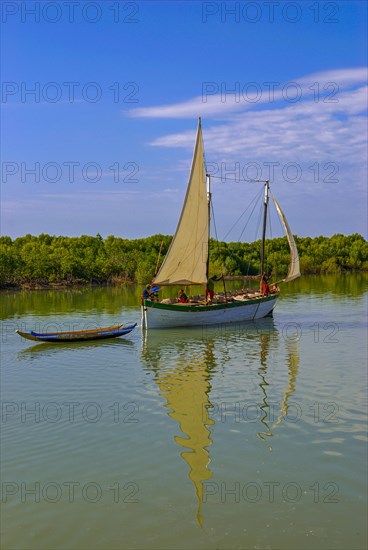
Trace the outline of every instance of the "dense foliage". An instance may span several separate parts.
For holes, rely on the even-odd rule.
[[[77,282],[117,282],[122,281],[143,283],[150,280],[167,251],[171,241],[171,236],[156,235],[141,239],[132,240],[111,236],[104,239],[100,236],[65,237],[42,234],[36,237],[29,234],[14,240],[6,236],[0,237],[0,286],[36,283],[44,284],[57,283],[73,284]],[[348,236],[337,234],[332,237],[300,238],[296,237],[301,263],[301,269],[303,274],[320,273],[334,273],[351,270],[368,270],[368,243],[359,233]],[[210,246],[210,264],[211,274],[224,272],[235,275],[246,274],[257,274],[259,270],[260,241],[253,243],[229,243],[211,241]],[[285,237],[266,242],[267,262],[267,269],[282,277],[287,273],[289,257],[288,243]]]

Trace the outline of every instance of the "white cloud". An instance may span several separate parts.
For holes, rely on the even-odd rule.
[[[236,103],[230,94],[224,104],[219,94],[209,97],[207,104],[203,104],[200,96],[181,103],[131,111],[131,116],[167,118],[193,118],[193,130],[157,137],[148,144],[154,147],[183,148],[189,156],[193,148],[196,130],[195,118],[200,114],[203,118],[203,132],[207,164],[211,163],[211,173],[216,174],[249,179],[255,177],[252,172],[244,174],[244,168],[250,163],[259,164],[262,172],[256,176],[260,179],[269,179],[270,170],[266,163],[275,162],[279,163],[274,171],[273,183],[288,212],[292,212],[291,221],[298,233],[326,234],[326,223],[332,232],[349,232],[351,226],[364,233],[366,226],[363,213],[365,208],[367,143],[366,142],[367,72],[365,68],[326,71],[308,75],[296,80],[302,91],[301,99],[293,103],[284,99],[281,89],[275,91],[272,103],[266,94],[256,103]],[[234,199],[239,193],[239,184],[221,184],[221,180],[213,179],[214,194],[221,198],[220,202],[228,219],[235,206]],[[287,179],[284,170],[288,163],[297,163],[301,171],[300,179],[294,183]],[[310,221],[316,213],[319,221],[314,220],[312,229]],[[326,220],[326,213],[331,219],[331,224]],[[235,170],[236,162],[241,167]],[[241,192],[250,192],[241,187]]]
[[[312,97],[317,102],[324,101],[331,104],[340,103],[341,91],[367,83],[367,67],[350,69],[338,69],[315,73],[287,82],[261,83],[253,82],[235,82],[231,83],[219,82],[202,82],[202,95],[179,103],[132,109],[123,113],[131,117],[154,118],[195,118],[199,116],[206,118],[220,115],[225,115],[251,109],[258,106],[266,104],[273,106],[281,101],[287,108],[295,99],[296,103]]]
[[[155,107],[139,108],[133,109],[127,112],[128,115],[133,117],[156,118],[195,118],[200,115],[204,117],[209,117],[213,115],[222,114],[241,110],[246,106],[251,106],[251,103],[244,104],[232,97],[225,98],[217,94],[206,97],[201,95],[184,102],[170,105],[164,105]],[[228,98],[228,102],[223,100]]]
[[[298,83],[309,85],[314,82],[318,82],[320,86],[333,82],[338,84],[340,88],[352,87],[359,84],[367,82],[368,72],[367,67],[361,67],[357,68],[353,68],[337,69],[326,71],[317,72],[302,78],[298,79]]]
[[[359,116],[364,111],[368,88],[360,88],[342,93],[336,103],[315,102],[311,100],[282,108],[242,113],[235,115],[225,123],[205,127],[204,138],[207,161],[221,162],[228,160],[241,159],[246,162],[260,160],[286,160],[298,162],[311,162],[329,159],[349,163],[361,162],[366,154],[366,116]],[[183,147],[189,150],[193,148],[195,130],[182,133],[164,136],[153,140],[149,145],[163,147]]]

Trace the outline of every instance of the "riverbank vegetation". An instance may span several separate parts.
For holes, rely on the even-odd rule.
[[[0,237],[0,287],[69,286],[80,284],[107,284],[136,282],[141,283],[149,282],[166,254],[172,238],[171,236],[156,235],[145,238],[132,240],[111,236],[104,239],[99,235],[74,237],[52,236],[45,234],[34,236],[28,235],[13,240],[6,236]],[[347,235],[337,234],[331,237],[295,237],[300,257],[302,274],[321,274],[363,270],[368,271],[368,243],[360,234]],[[252,243],[231,243],[210,241],[210,264],[211,274],[225,273],[235,275],[249,274],[254,275],[259,273],[260,241]],[[289,252],[286,237],[266,241],[267,269],[273,272],[274,276],[283,277],[288,270]]]

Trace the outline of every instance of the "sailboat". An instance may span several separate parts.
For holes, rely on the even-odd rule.
[[[202,285],[206,287],[209,281],[209,250],[211,199],[210,174],[206,174],[201,122],[199,118],[191,170],[184,203],[176,231],[170,246],[158,272],[151,282],[153,286],[162,287],[168,285]],[[268,293],[251,290],[241,293],[225,293],[216,295],[210,300],[193,297],[186,303],[168,299],[157,301],[154,297],[142,300],[142,325],[143,329],[199,326],[248,321],[262,318],[272,313],[279,295],[278,285],[274,285]],[[276,199],[272,196],[276,209],[286,233],[290,249],[290,262],[288,272],[282,282],[288,282],[300,277],[300,268],[297,247],[289,225]],[[264,203],[260,274],[264,273],[266,227],[270,192],[269,181],[264,180]]]

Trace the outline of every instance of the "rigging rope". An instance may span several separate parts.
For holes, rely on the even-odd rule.
[[[251,252],[249,257],[249,261],[247,271],[247,275],[249,272],[249,271],[251,260],[253,254],[255,243],[257,239],[257,236],[259,232],[259,228],[261,223],[263,211],[263,203],[261,203],[259,212],[257,224],[256,228],[255,235],[252,245]]]
[[[244,232],[245,229],[251,218],[254,211],[256,205],[260,197],[263,193],[263,190],[262,190],[256,194],[252,200],[233,225],[229,230],[225,236],[224,239],[228,238],[227,237],[231,232],[246,212],[252,205],[254,201],[255,202],[254,206],[246,224],[238,240],[239,243],[241,237]]]
[[[246,224],[243,229],[240,235],[238,242],[239,242],[252,216],[255,209],[257,203],[255,203],[251,213]],[[259,193],[257,198],[259,198],[259,196],[263,194],[263,190],[262,189],[260,193]],[[258,229],[257,230],[258,232]]]
[[[224,240],[225,240],[241,219],[247,211],[253,205],[251,212],[241,232],[237,242],[240,242],[246,228],[253,214],[261,195],[263,195],[263,188],[261,191],[256,194],[246,208],[225,235]],[[211,178],[221,179],[223,181],[227,181],[253,183],[265,183],[269,180],[248,179],[250,180],[239,178],[230,178],[222,176],[217,176],[213,174],[209,174]],[[255,238],[252,244],[247,270],[247,274],[249,274],[250,266],[255,244],[259,230],[262,214],[262,203],[261,206],[257,223]],[[211,209],[216,241],[219,244],[212,200],[211,201]],[[268,209],[268,218],[270,230],[272,235],[270,211]],[[234,249],[230,254],[229,258],[232,258],[234,254]]]
[[[267,183],[265,182],[269,180],[262,180],[252,179],[246,180],[248,179],[229,178],[222,176],[218,176],[211,174],[210,173],[210,177],[213,178],[221,179],[223,181],[233,181],[237,183],[239,182],[256,183]]]
[[[252,205],[253,203],[253,207],[249,216],[242,230],[237,242],[241,242],[240,241],[246,228],[252,217],[256,207],[260,199],[263,194],[263,189],[260,190],[253,198],[249,205],[247,207],[233,225],[224,238],[225,239],[237,224],[243,216]],[[249,259],[248,265],[246,273],[248,276],[250,267],[251,260],[254,248],[254,243],[253,241]],[[256,237],[258,233],[261,220],[262,212],[262,203],[261,206],[257,224],[256,233]],[[230,260],[234,255],[235,252],[233,248],[229,256]]]
[[[269,239],[273,240],[272,239],[272,232],[271,215],[270,208],[268,208],[268,219],[269,235]],[[267,272],[269,271],[268,266],[269,265],[268,262],[269,246],[271,246],[267,242],[266,249],[267,254],[265,254],[266,260],[265,264],[266,268],[265,271]],[[266,238],[267,240],[267,236],[266,234]]]
[[[215,236],[216,241],[218,242],[217,228],[216,225],[215,217],[214,212],[213,203],[212,198],[210,202],[210,203],[212,215],[213,224],[214,228]]]
[[[214,212],[213,203],[211,198],[210,203],[210,205],[212,213],[212,216],[215,233],[216,243],[217,241],[218,251],[219,249],[219,243],[217,234],[217,230]],[[223,284],[225,299],[226,301],[226,293],[227,293],[225,281],[223,272],[222,271],[222,276]],[[209,255],[209,250],[208,253]]]

